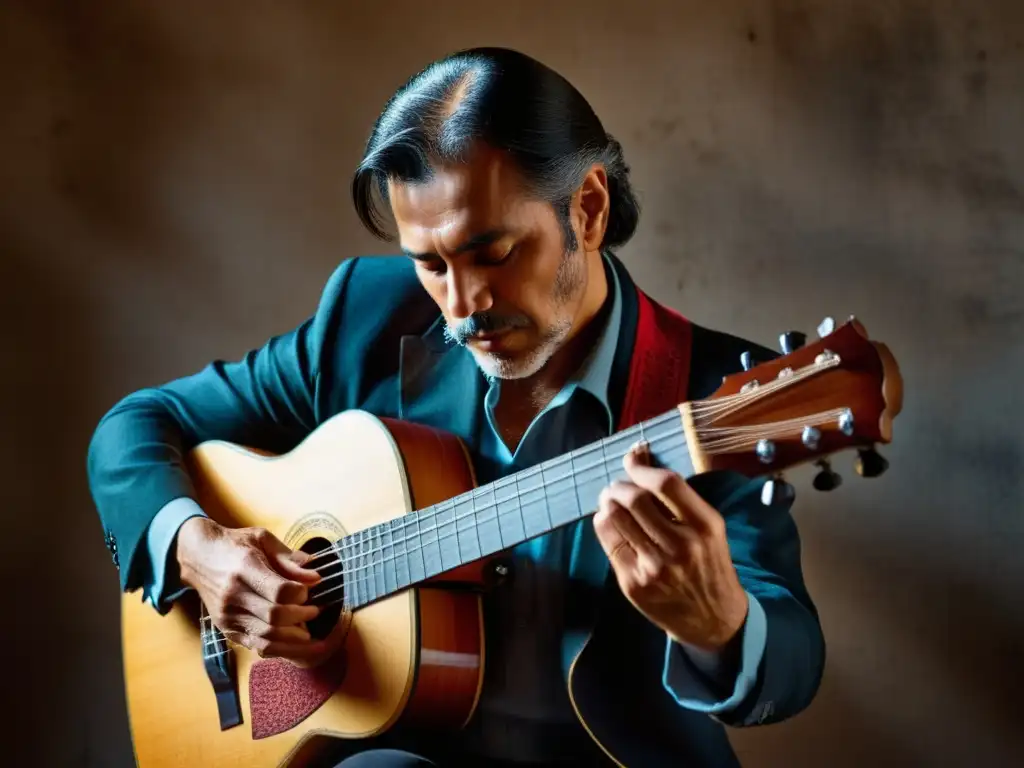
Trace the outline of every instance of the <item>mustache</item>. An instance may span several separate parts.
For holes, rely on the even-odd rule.
[[[445,336],[447,340],[464,346],[471,337],[481,333],[492,333],[520,328],[528,327],[531,323],[529,319],[522,315],[509,315],[492,312],[479,312],[453,325],[446,322],[445,327]]]

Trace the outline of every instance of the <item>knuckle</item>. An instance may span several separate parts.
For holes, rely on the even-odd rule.
[[[288,582],[284,581],[278,581],[272,588],[270,592],[272,602],[276,604],[281,604],[286,602],[288,598],[289,586]]]
[[[223,596],[224,603],[230,603],[231,598],[240,594],[245,591],[245,582],[240,571],[234,571],[229,574],[227,581],[225,594]]]
[[[261,569],[262,565],[261,560],[254,550],[248,548],[241,558],[241,568],[247,570],[256,570]]]
[[[283,626],[286,622],[286,610],[283,605],[275,604],[269,610],[268,623],[273,626]]]
[[[683,546],[683,552],[686,558],[691,561],[697,560],[701,557],[704,547],[703,543],[697,536],[687,537]]]
[[[229,612],[231,605],[227,593],[222,593],[215,598],[210,605],[207,606],[212,615],[216,619],[223,619]]]
[[[654,478],[652,483],[653,489],[657,494],[665,496],[671,496],[675,488],[675,477],[671,472],[660,471]]]

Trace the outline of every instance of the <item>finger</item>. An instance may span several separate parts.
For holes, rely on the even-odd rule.
[[[258,617],[248,613],[240,612],[230,618],[229,622],[233,631],[238,632],[248,637],[267,642],[306,643],[311,642],[311,636],[308,630],[303,627],[293,625],[289,626],[271,626]]]
[[[602,491],[602,496],[605,504],[609,507],[608,518],[611,524],[619,534],[639,556],[653,557],[657,554],[658,546],[646,533],[634,517],[623,498],[624,492],[613,483]]]
[[[271,533],[264,530],[258,536],[258,540],[271,565],[283,576],[308,584],[316,584],[322,576],[313,568],[304,567],[313,557],[300,550],[291,550]]]
[[[623,509],[615,501],[608,500],[602,502],[594,518],[595,533],[605,552],[610,561],[615,561],[617,557],[623,565],[632,568],[636,566],[637,556],[635,551],[620,531],[615,522],[615,516],[624,514],[628,516],[628,511]]]
[[[316,618],[321,610],[317,606],[311,605],[281,604],[273,603],[255,592],[244,591],[236,597],[236,603],[240,608],[256,617],[268,625],[281,627],[298,625]]]
[[[246,556],[243,570],[241,575],[243,582],[249,586],[254,592],[272,603],[301,605],[306,602],[308,595],[307,587],[299,582],[288,580],[273,569],[262,550],[256,549],[250,549]]]
[[[315,640],[308,642],[296,642],[273,640],[269,640],[262,638],[254,638],[250,648],[263,658],[282,658],[292,661],[308,661],[318,659],[326,655],[332,650],[326,640]]]
[[[646,539],[666,553],[673,556],[677,553],[680,534],[679,527],[669,522],[670,512],[661,507],[659,501],[649,492],[631,483],[613,482],[607,489],[610,498],[626,509],[631,523],[639,528]]]
[[[673,516],[692,525],[705,528],[711,526],[717,511],[710,507],[680,475],[669,470],[651,466],[649,450],[642,442],[626,453],[623,463],[629,477],[635,484],[656,495],[661,502]]]

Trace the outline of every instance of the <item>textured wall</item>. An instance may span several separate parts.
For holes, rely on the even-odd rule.
[[[358,228],[346,198],[347,181],[372,120],[392,89],[427,60],[455,48],[485,43],[518,46],[562,70],[580,87],[624,145],[646,208],[641,233],[622,254],[643,286],[696,320],[773,344],[779,330],[812,329],[823,314],[858,314],[874,336],[889,342],[902,364],[907,390],[887,477],[870,483],[853,476],[830,498],[802,490],[797,509],[809,582],[828,634],[829,662],[821,693],[810,711],[784,725],[733,734],[748,766],[1009,765],[1023,759],[1018,706],[1024,582],[1020,375],[1024,366],[1024,6],[1015,2],[641,1],[450,3],[393,2],[346,11],[350,3],[64,3],[9,0],[0,5],[0,332],[3,345],[3,575],[7,658],[21,657],[4,678],[16,708],[2,723],[27,754],[17,765],[120,766],[131,762],[119,665],[118,590],[84,483],[84,451],[94,422],[122,393],[196,369],[212,357],[234,356],[305,317],[332,267],[345,256],[381,249]]]

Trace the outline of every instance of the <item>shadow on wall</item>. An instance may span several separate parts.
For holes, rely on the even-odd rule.
[[[3,554],[0,558],[0,579],[11,589],[8,618],[22,630],[4,632],[5,690],[18,693],[9,700],[3,763],[11,765],[131,765],[120,665],[119,611],[115,572],[102,544],[102,534],[86,488],[84,456],[95,414],[88,411],[95,371],[90,361],[97,348],[89,330],[90,309],[80,287],[57,269],[46,270],[46,255],[15,245],[7,232],[0,233],[5,245],[0,264],[0,282],[6,294],[0,305],[0,329],[5,361],[3,368],[4,434],[9,437],[0,444],[4,517]],[[62,723],[58,738],[45,736],[56,723]]]

